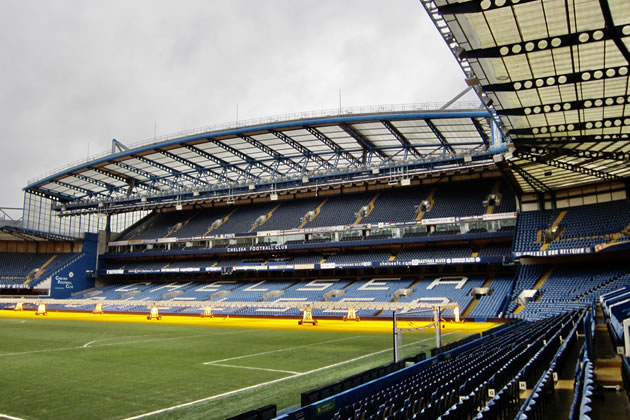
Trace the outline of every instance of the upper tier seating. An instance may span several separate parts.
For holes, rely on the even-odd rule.
[[[416,220],[418,216],[418,206],[432,195],[432,208],[424,213],[424,218],[431,218],[482,215],[490,210],[483,203],[497,187],[501,205],[494,206],[494,212],[503,212],[514,211],[516,200],[503,181],[484,180],[472,182],[418,186],[340,195],[253,204],[161,213],[155,213],[140,221],[121,236],[119,240],[142,240],[169,237],[185,238],[202,236],[208,234],[212,235],[294,229],[301,226],[309,228],[349,225],[355,222],[375,224],[382,222],[408,222]],[[211,230],[212,225],[218,221],[224,221],[221,225]],[[310,212],[313,217],[310,221],[302,219]],[[367,208],[367,214],[360,213],[362,208]],[[258,218],[262,222],[254,226]]]
[[[619,235],[630,223],[630,205],[627,199],[609,202],[552,210],[523,212],[519,215],[517,223],[517,231],[513,248],[516,252],[539,251],[543,243],[545,229],[551,229],[555,222],[559,236],[549,243],[548,250],[588,247],[593,247],[598,244],[605,244],[610,242],[615,234],[621,236],[616,240],[625,240],[625,235]]]
[[[350,195],[334,196],[328,197],[326,203],[321,207],[319,215],[312,221],[306,224],[304,228],[326,227],[331,226],[348,225],[353,224],[358,217],[354,214],[359,212],[362,207],[367,206],[376,193],[360,193]]]

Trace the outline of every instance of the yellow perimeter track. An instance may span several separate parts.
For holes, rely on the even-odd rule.
[[[71,312],[49,312],[45,315],[35,315],[35,311],[25,310],[21,312],[10,310],[0,310],[0,318],[10,318],[29,319],[43,322],[47,319],[89,321],[102,322],[119,322],[155,324],[173,324],[218,327],[243,328],[262,329],[311,330],[360,332],[392,332],[392,319],[352,321],[332,320],[324,318],[317,318],[318,326],[298,325],[298,319],[244,318],[221,316],[217,316],[213,318],[202,318],[198,316],[182,316],[163,314],[161,320],[147,320],[147,314],[99,314]],[[443,323],[443,332],[464,331],[471,333],[479,333],[499,325],[498,323],[484,322],[463,322],[457,323],[448,321]],[[398,328],[418,328],[431,322],[429,321],[418,321],[410,322],[398,320]]]

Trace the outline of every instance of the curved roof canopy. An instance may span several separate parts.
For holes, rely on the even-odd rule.
[[[290,179],[300,179],[318,174],[331,174],[375,167],[384,168],[405,165],[427,165],[436,161],[486,153],[486,159],[491,141],[490,114],[483,108],[462,110],[416,111],[344,115],[268,123],[232,129],[207,132],[169,139],[133,148],[127,148],[120,142],[113,140],[112,153],[42,178],[25,187],[25,191],[47,197],[63,203],[119,201],[138,194],[147,196],[186,191],[204,191],[236,185],[255,186]]]
[[[465,72],[469,83],[501,121],[502,129],[515,147],[503,166],[524,192],[545,191],[597,182],[618,180],[630,176],[630,5],[627,0],[420,0]]]

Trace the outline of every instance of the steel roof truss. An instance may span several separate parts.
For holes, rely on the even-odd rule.
[[[220,174],[216,172],[209,168],[205,168],[197,164],[170,152],[163,150],[158,150],[158,152],[172,159],[177,162],[184,164],[194,169],[200,175],[210,175],[221,182],[227,182],[228,180]],[[206,184],[209,184],[210,182],[200,180],[199,176],[197,176],[197,180]]]
[[[516,146],[523,144],[527,146],[541,145],[546,146],[564,144],[580,144],[606,142],[630,142],[630,134],[607,134],[605,135],[580,135],[556,137],[528,137],[520,136],[515,142]]]
[[[361,145],[363,149],[362,158],[362,164],[371,164],[371,159],[375,151],[383,160],[388,160],[389,158],[386,154],[379,150],[376,150],[375,146],[369,141],[360,133],[348,124],[343,123],[338,125],[341,128],[356,141]]]
[[[542,192],[550,191],[550,188],[544,184],[544,183],[533,176],[519,166],[514,163],[510,161],[507,161],[509,168],[515,172],[523,178],[527,184],[535,190],[535,191]]]
[[[630,96],[622,95],[614,96],[595,98],[584,100],[551,103],[547,103],[543,105],[535,105],[518,108],[502,109],[498,109],[497,113],[501,115],[516,115],[520,116],[527,115],[535,115],[543,113],[567,111],[582,109],[587,109],[602,108],[617,105],[624,105],[626,101],[630,101]]]
[[[465,51],[460,54],[461,57],[476,59],[481,58],[497,58],[532,53],[540,51],[559,49],[577,45],[581,45],[615,39],[623,36],[623,28],[627,25],[601,28],[538,39],[486,48]]]
[[[541,154],[545,154],[555,156],[567,156],[588,159],[602,159],[626,162],[630,162],[630,152],[616,151],[618,152],[608,152],[592,150],[573,149],[562,147],[551,147],[546,145],[519,143],[516,149],[530,148],[532,153]],[[527,153],[524,149],[522,152]]]
[[[244,170],[237,166],[227,162],[210,154],[207,152],[192,145],[182,144],[183,147],[219,165],[223,168],[223,173],[220,175],[225,179],[229,179],[227,172],[229,170],[234,171],[239,173],[238,178],[239,179],[243,176],[248,179],[259,179],[259,177]]]
[[[338,145],[318,130],[312,127],[304,127],[304,129],[336,153],[336,162],[333,167],[337,167],[338,163],[338,160],[340,156],[347,160],[350,164],[350,167],[355,166],[360,166],[361,162],[357,159],[350,153],[344,150]]]
[[[290,167],[294,170],[298,172],[302,173],[302,167],[296,163],[292,160],[285,157],[281,155],[266,145],[260,142],[249,136],[245,135],[239,135],[240,138],[244,140],[251,145],[262,151],[272,157],[273,157],[276,163],[283,163]],[[278,166],[276,164],[276,169]],[[274,173],[271,174],[274,175]]]
[[[245,154],[234,148],[219,141],[213,143],[236,156],[248,164],[246,171],[248,171],[252,167],[257,167],[267,173],[273,177],[276,175],[277,171],[269,166]]]
[[[270,132],[303,155],[306,159],[306,161],[303,165],[302,173],[308,165],[308,160],[314,160],[318,162],[320,167],[326,167],[332,170],[333,166],[319,155],[313,153],[313,152],[282,132],[274,131]]]
[[[578,72],[545,76],[531,79],[484,85],[483,88],[486,91],[503,92],[512,92],[550,86],[561,86],[569,84],[574,84],[596,80],[604,80],[622,77],[627,78],[628,66],[618,66],[616,67],[609,67]]]
[[[433,123],[433,122],[427,119],[425,122],[426,124],[430,129],[439,141],[441,144],[445,152],[447,151],[451,153],[455,153],[454,149],[453,148],[448,142],[440,131]]]
[[[523,4],[536,1],[537,3],[541,0],[507,0],[499,5],[500,2],[482,2],[479,0],[475,0],[466,2],[447,4],[437,7],[438,11],[443,15],[449,14],[450,15],[476,13],[499,9],[513,6],[519,4]]]
[[[84,175],[80,173],[73,173],[72,176],[76,178],[86,182],[91,183],[100,187],[107,190],[110,194],[113,192],[117,191],[122,187],[117,187],[111,184],[106,183],[103,181],[92,178]]]
[[[141,183],[148,184],[150,188],[160,190],[153,185],[156,183],[160,183],[174,189],[178,189],[180,186],[179,184],[171,180],[163,178],[158,177],[155,175],[130,165],[123,162],[112,162],[120,167],[129,171],[135,173],[148,179],[150,181],[144,181],[136,180],[136,184]]]
[[[625,35],[621,30],[612,38],[619,51],[625,59],[627,64],[630,64],[630,52],[627,47],[623,40],[621,38]],[[600,7],[606,24],[606,27],[611,28],[615,27],[614,24],[615,23],[607,0],[599,0]]]
[[[120,175],[100,168],[91,168],[89,169],[97,173],[111,178],[126,183],[126,187],[128,188],[127,195],[131,194],[133,187],[140,187],[144,189],[149,191],[154,190],[159,191],[159,189],[155,188],[144,183],[140,181],[135,178],[131,178],[125,177]]]
[[[474,126],[482,140],[484,145],[487,147],[490,147],[490,141],[487,134],[484,130],[481,124],[478,119],[474,118],[471,119],[471,120]]]
[[[609,181],[619,181],[623,179],[612,174],[589,168],[580,165],[576,165],[566,162],[548,158],[551,156],[539,156],[517,150],[515,154],[518,158],[526,160],[531,162],[543,164],[561,169],[568,170],[573,172],[598,178]]]
[[[407,138],[389,121],[380,121],[394,137],[400,142],[404,149],[404,158],[407,159],[407,155],[410,153],[417,158],[422,159],[422,155],[412,146]]]
[[[561,133],[567,131],[577,131],[607,128],[613,128],[630,127],[630,118],[618,117],[616,118],[609,118],[597,121],[578,122],[548,126],[513,129],[508,132],[509,135],[519,135],[524,134],[528,135],[532,134],[534,135],[550,133]]]
[[[154,161],[143,156],[134,155],[133,157],[142,162],[153,166],[165,172],[169,173],[177,179],[181,178],[185,178],[191,181],[195,184],[197,184],[197,178],[185,173],[183,173],[168,166]],[[181,187],[181,184],[177,183],[177,188]]]
[[[80,193],[88,197],[101,196],[102,194],[94,192],[94,191],[68,183],[58,180],[51,181],[65,188],[67,188]]]

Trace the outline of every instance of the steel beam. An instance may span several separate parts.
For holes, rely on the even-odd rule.
[[[262,151],[273,158],[276,162],[284,164],[290,167],[299,173],[302,173],[302,166],[290,159],[281,155],[272,149],[261,142],[255,139],[250,136],[241,134],[239,137],[251,145]]]
[[[160,183],[169,187],[173,189],[177,189],[181,186],[177,183],[165,178],[161,178],[149,172],[145,171],[123,162],[114,161],[112,163],[120,167],[129,171],[137,174],[146,178],[150,181]],[[140,180],[137,180],[137,182],[144,182]],[[152,187],[153,188],[159,190],[159,189]]]
[[[334,166],[320,156],[314,153],[310,150],[282,132],[276,131],[272,131],[270,132],[300,153],[306,158],[306,162],[303,166],[303,170],[305,170],[307,166],[308,160],[313,160],[317,161],[320,165],[321,168],[323,166],[331,170]]]
[[[543,155],[543,154],[555,157],[558,156],[567,156],[588,159],[602,159],[619,161],[624,162],[630,162],[630,151],[621,151],[609,152],[594,150],[589,150],[573,149],[561,147],[552,147],[535,143],[530,144],[524,143],[519,143],[515,146],[519,152],[528,153],[534,153],[538,155]],[[524,149],[529,149],[528,151]]]
[[[433,122],[428,119],[424,121],[439,141],[445,150],[449,151],[449,152],[454,154],[455,152],[453,148],[448,142],[440,131],[433,123]]]
[[[423,156],[418,152],[404,135],[389,121],[380,121],[385,127],[401,144],[405,150],[404,158],[407,158],[407,153],[410,152],[415,157],[419,159],[423,159]]]
[[[508,135],[538,135],[540,134],[547,135],[547,133],[560,133],[587,130],[609,128],[615,128],[630,127],[630,120],[626,117],[618,117],[616,118],[609,118],[602,120],[570,123],[550,126],[542,126],[517,129],[513,129],[508,132]]]
[[[253,167],[257,167],[267,173],[271,176],[274,177],[278,171],[263,163],[230,146],[220,141],[217,141],[212,143],[220,147],[236,156],[246,163]]]
[[[186,178],[196,184],[198,181],[196,178],[186,173],[181,172],[169,167],[169,166],[156,162],[143,156],[135,155],[132,157],[142,162],[150,165],[170,174],[177,179],[178,178]],[[177,183],[178,188],[184,185]],[[162,178],[163,177],[155,176],[158,178]]]
[[[530,174],[522,168],[514,163],[510,161],[506,161],[510,169],[515,172],[523,178],[527,184],[528,184],[536,191],[541,192],[545,192],[552,190],[542,182]]]
[[[232,164],[224,160],[214,156],[207,152],[195,146],[187,144],[182,144],[181,146],[199,155],[220,166],[225,170],[223,176],[227,178],[225,171],[229,170],[230,171],[238,172],[239,176],[244,175],[248,179],[253,179],[257,180],[259,177]]]
[[[627,66],[619,66],[617,67],[610,67],[579,72],[560,74],[538,78],[492,84],[482,85],[483,91],[506,92],[511,92],[553,86],[582,83],[583,82],[588,82],[592,80],[604,80],[618,78],[626,78],[625,73],[627,70]]]
[[[96,192],[82,187],[76,186],[66,182],[58,180],[51,181],[65,188],[67,188],[80,193],[88,197],[101,196],[102,194]]]
[[[212,176],[216,179],[222,182],[229,182],[229,179],[225,179],[222,174],[218,174],[209,168],[205,168],[197,164],[168,151],[157,149],[157,152],[174,160],[177,162],[184,164],[195,170],[200,175],[204,175],[208,174]]]
[[[335,152],[336,155],[342,157],[352,164],[349,166],[360,166],[361,162],[357,159],[349,152],[344,150],[338,145],[330,139],[325,135],[315,128],[307,126],[303,128],[328,147]]]
[[[613,40],[623,35],[623,29],[625,25],[620,26],[599,28],[581,32],[572,33],[537,39],[494,47],[485,48],[470,50],[466,50],[461,53],[459,57],[471,59],[508,57],[511,56],[570,47],[578,45],[585,45],[593,43],[604,42],[608,40]]]
[[[113,185],[100,180],[95,179],[84,175],[80,173],[74,173],[70,175],[78,179],[98,186],[105,189],[111,193],[115,191],[118,191],[120,187],[117,187]]]
[[[536,1],[536,2],[540,2],[540,0],[507,0],[499,5],[498,2],[493,2],[489,1],[484,3],[479,0],[475,0],[466,2],[446,4],[442,6],[438,6],[437,8],[441,15],[451,15],[475,13],[484,12],[504,8],[516,6],[518,4],[523,4]]]
[[[520,151],[516,151],[514,154],[515,157],[529,161],[534,163],[538,163],[570,171],[581,174],[599,178],[608,181],[621,181],[624,179],[615,175],[582,166],[556,160],[547,156],[538,156],[533,154]]]
[[[379,155],[383,161],[388,161],[390,157],[380,150],[376,150],[375,146],[364,136],[348,124],[342,123],[338,125],[350,136],[356,141],[360,144],[363,149],[362,158],[362,165],[370,164],[372,155],[375,153]]]

